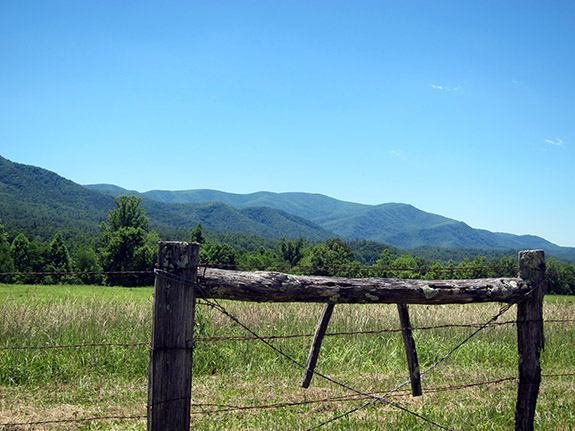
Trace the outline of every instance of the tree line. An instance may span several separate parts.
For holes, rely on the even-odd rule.
[[[517,273],[516,257],[506,256],[493,258],[477,255],[473,260],[467,257],[459,261],[439,262],[408,254],[393,247],[376,247],[372,244],[355,244],[355,251],[351,244],[336,238],[319,243],[303,239],[271,241],[244,236],[233,245],[224,237],[203,233],[201,221],[184,240],[200,243],[200,263],[206,265],[235,270],[274,270],[299,274],[328,276],[426,279],[455,279],[505,277],[514,277]],[[157,258],[157,243],[162,238],[155,232],[149,230],[148,220],[138,198],[134,196],[120,196],[115,199],[116,208],[110,211],[106,221],[100,225],[100,234],[96,239],[81,241],[70,251],[61,233],[56,233],[50,242],[45,244],[30,240],[21,232],[10,242],[0,221],[0,281],[7,283],[36,284],[103,284],[127,286],[145,286],[153,284],[153,276],[150,272]],[[547,257],[547,265],[549,293],[575,295],[575,265]],[[367,264],[366,259],[373,263]]]

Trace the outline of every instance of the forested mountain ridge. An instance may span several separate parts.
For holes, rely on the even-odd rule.
[[[334,234],[307,220],[280,210],[276,210],[265,207],[237,209],[220,202],[173,204],[162,203],[143,197],[142,205],[151,221],[151,227],[158,225],[168,227],[186,228],[190,231],[200,221],[206,230],[217,232],[239,232],[277,239],[283,236],[289,239],[303,237],[312,240],[324,240],[335,236]]]
[[[325,240],[336,235],[305,219],[286,212],[265,207],[255,208],[237,209],[219,202],[174,204],[159,202],[135,192],[130,192],[115,186],[109,186],[104,193],[89,189],[42,168],[12,162],[0,156],[0,219],[7,231],[13,235],[24,233],[31,239],[46,241],[53,237],[56,232],[63,232],[66,237],[76,237],[80,235],[91,237],[99,234],[101,222],[106,220],[109,211],[115,207],[114,196],[125,194],[135,194],[142,198],[142,205],[150,221],[150,228],[162,232],[184,232],[185,237],[201,221],[206,230],[218,232],[240,232],[272,238],[294,238],[303,237],[313,240]]]
[[[371,207],[367,205],[342,201],[320,194],[296,192],[276,193],[263,191],[247,194],[238,194],[206,189],[178,191],[170,191],[154,190],[142,193],[133,192],[110,184],[85,185],[89,189],[116,196],[120,194],[133,193],[150,198],[159,202],[170,203],[196,203],[221,202],[239,209],[254,207],[267,207],[281,210],[315,222],[327,220],[331,218],[341,218],[354,213],[358,210]]]
[[[370,205],[341,201],[321,194],[303,193],[283,193],[261,192],[246,194],[238,194],[203,189],[199,190],[169,191],[155,190],[139,194],[160,202],[220,202],[242,210],[254,206],[264,206],[285,211],[309,220],[347,240],[370,240],[388,244],[405,249],[427,246],[447,248],[465,248],[491,250],[524,249],[542,249],[564,258],[575,257],[575,248],[560,247],[542,238],[531,235],[518,235],[492,232],[480,229],[475,229],[463,222],[423,211],[405,203],[386,203],[378,205]],[[91,189],[115,195],[128,192],[115,186],[101,184],[85,186]]]
[[[114,201],[112,197],[85,188],[50,171],[38,167],[14,163],[0,156],[0,218],[8,231],[17,233],[24,232],[32,239],[45,239],[50,238],[58,231],[69,231],[80,232],[89,235],[98,233],[100,222],[105,219],[108,211],[114,207]]]
[[[58,230],[68,237],[94,237],[100,233],[99,225],[115,206],[113,197],[123,194],[134,194],[142,198],[142,206],[150,220],[150,228],[160,233],[163,239],[184,239],[200,220],[206,231],[227,233],[236,232],[277,239],[283,236],[289,239],[301,237],[318,241],[339,237],[345,240],[368,240],[392,245],[404,249],[426,246],[491,250],[541,248],[560,258],[575,259],[575,248],[560,247],[536,236],[520,236],[474,229],[462,222],[422,211],[408,204],[394,203],[368,205],[342,201],[320,194],[263,192],[241,195],[211,190],[194,190],[178,192],[155,191],[140,193],[109,185],[81,186],[50,171],[37,167],[14,163],[0,156],[0,219],[11,236],[23,232],[31,238],[47,242]]]

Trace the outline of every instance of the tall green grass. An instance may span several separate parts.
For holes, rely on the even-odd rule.
[[[45,295],[43,291],[40,295],[32,293],[25,299],[4,297],[0,305],[0,347],[20,346],[25,347],[44,347],[44,349],[26,349],[2,352],[0,359],[0,384],[35,385],[41,384],[48,379],[64,382],[71,382],[90,372],[128,377],[144,371],[147,366],[148,346],[130,348],[111,346],[85,348],[75,347],[57,347],[72,345],[111,343],[133,344],[150,340],[150,301],[132,300],[120,297],[97,297]]]
[[[302,369],[261,342],[252,340],[225,340],[221,341],[198,341],[195,346],[192,391],[193,405],[192,427],[199,430],[269,430],[308,429],[368,401],[353,399],[324,401],[353,393],[316,375],[309,389],[301,389]],[[148,346],[106,346],[0,350],[0,424],[7,423],[101,416],[146,416]],[[136,289],[69,286],[0,286],[0,347],[21,346],[54,346],[111,343],[127,344],[148,343],[151,331],[152,289]],[[423,377],[423,397],[413,398],[403,389],[389,399],[451,429],[505,430],[513,428],[516,380],[458,388],[462,386],[517,376],[516,325],[492,326],[479,333],[447,360]],[[317,371],[363,392],[383,393],[406,381],[408,374],[401,334],[394,332],[329,336],[323,342]],[[220,301],[227,310],[260,335],[313,334],[322,306],[317,304],[263,304]],[[571,430],[575,421],[575,377],[544,377],[539,398],[536,421],[537,429]],[[361,430],[384,429],[404,430],[437,428],[392,406],[380,402],[325,426],[328,430]],[[390,329],[399,327],[396,307],[392,305],[337,305],[327,333]],[[498,304],[470,304],[447,306],[409,306],[413,327],[485,322],[500,309]],[[546,323],[546,348],[542,355],[543,374],[574,374],[574,323]],[[443,328],[414,331],[421,370],[429,368],[472,332],[474,328]],[[197,305],[196,333],[197,337],[238,336],[250,335],[225,316],[207,305]],[[145,418],[49,424],[12,429],[145,429]],[[310,337],[271,339],[273,345],[301,364],[305,364],[311,341]],[[571,297],[548,297],[545,308],[545,319],[574,318],[575,302]],[[284,407],[224,411],[221,405],[256,407],[281,403]],[[513,308],[499,320],[515,320]],[[287,404],[307,402],[293,407]]]

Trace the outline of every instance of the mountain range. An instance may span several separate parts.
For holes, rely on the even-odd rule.
[[[543,249],[554,256],[575,259],[575,248],[560,247],[538,236],[498,233],[472,228],[463,222],[423,211],[405,203],[386,203],[378,205],[368,205],[338,200],[321,194],[260,192],[248,194],[236,194],[213,190],[162,191],[154,190],[142,193],[107,184],[80,185],[42,168],[12,162],[0,156],[0,218],[8,232],[25,232],[30,238],[48,239],[58,230],[70,230],[89,234],[98,232],[101,221],[105,220],[110,209],[115,207],[113,197],[124,194],[133,194],[142,198],[141,204],[150,220],[150,227],[159,232],[190,231],[200,220],[205,230],[216,232],[239,232],[272,238],[285,237],[289,239],[300,237],[317,240],[339,237],[345,240],[371,240],[407,249],[424,246],[494,250]]]
[[[248,194],[236,194],[204,189],[200,190],[172,191],[152,190],[138,195],[167,204],[179,204],[219,202],[240,210],[265,207],[289,213],[310,221],[339,237],[350,240],[369,240],[389,244],[399,248],[408,249],[428,245],[446,248],[503,249],[520,249],[537,248],[557,251],[562,248],[538,236],[496,233],[485,230],[472,228],[463,222],[423,211],[405,203],[386,203],[378,205],[368,205],[338,200],[321,194],[260,192]],[[112,185],[101,184],[85,186],[89,189],[115,195],[138,192],[129,191]]]

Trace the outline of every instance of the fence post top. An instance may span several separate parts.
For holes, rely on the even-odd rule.
[[[523,250],[519,252],[519,255],[536,255],[543,254],[544,256],[544,250],[540,249],[534,249],[532,250]]]
[[[520,274],[524,272],[529,268],[529,270],[532,270],[544,272],[545,270],[545,254],[543,250],[526,250],[519,252],[519,268]]]
[[[197,265],[197,259],[199,255],[199,244],[179,241],[158,241],[158,260],[156,267],[165,271],[180,270],[186,271],[191,269],[191,267]]]

